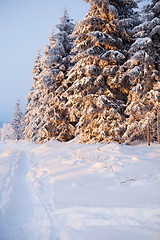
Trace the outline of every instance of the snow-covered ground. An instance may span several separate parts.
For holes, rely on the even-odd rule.
[[[99,239],[104,240],[160,240],[160,146],[155,144],[149,147],[145,145],[131,146],[119,145],[115,143],[111,144],[79,144],[75,142],[63,143],[53,141],[40,145],[20,141],[22,142],[0,142],[0,240],[95,240]]]

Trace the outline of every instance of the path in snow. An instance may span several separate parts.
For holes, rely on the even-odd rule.
[[[20,152],[16,151],[18,152],[13,152],[11,158],[12,162],[16,164],[10,166],[9,173],[4,180],[9,182],[8,186],[8,190],[3,195],[2,201],[9,201],[4,207],[3,212],[0,212],[0,240],[38,240],[55,239],[54,232],[51,219],[49,217],[48,213],[45,208],[34,188],[28,176],[27,175],[29,170],[30,160],[24,152]],[[3,192],[3,189],[0,191]]]

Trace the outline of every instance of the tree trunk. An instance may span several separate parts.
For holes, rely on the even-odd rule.
[[[160,118],[159,113],[159,103],[158,101],[157,114],[157,134],[158,144],[160,144],[160,127],[159,122]]]
[[[147,136],[148,142],[148,146],[150,146],[150,121],[148,117],[148,127]]]

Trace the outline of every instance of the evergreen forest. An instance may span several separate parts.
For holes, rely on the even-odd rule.
[[[115,141],[120,143],[131,144],[141,141],[146,141],[147,137],[148,120],[150,125],[150,137],[153,142],[158,140],[159,131],[158,127],[159,123],[158,113],[160,98],[160,0],[152,0],[150,5],[145,6],[142,15],[137,10],[137,3],[133,0],[83,0],[90,3],[90,8],[83,20],[75,24],[73,20],[69,16],[66,9],[63,15],[60,19],[59,24],[52,28],[48,43],[42,52],[38,49],[32,70],[33,74],[33,82],[30,92],[27,97],[27,102],[26,111],[23,117],[23,138],[38,143],[42,143],[54,139],[61,141],[68,141],[78,137],[80,143],[101,142],[111,142]]]

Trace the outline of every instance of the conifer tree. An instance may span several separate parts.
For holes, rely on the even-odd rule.
[[[127,58],[127,51],[133,42],[132,33],[132,29],[135,25],[135,21],[132,8],[136,6],[135,2],[131,0],[127,1],[86,0],[86,2],[90,2],[91,7],[86,17],[75,27],[74,34],[77,38],[74,43],[74,47],[73,51],[75,54],[74,60],[76,63],[68,74],[68,78],[62,83],[66,87],[66,91],[61,96],[65,99],[71,126],[75,126],[75,134],[78,134],[81,142],[85,142],[97,140],[100,141],[111,141],[115,140],[119,141],[124,130],[122,124],[124,120],[124,109],[126,98],[126,90],[118,83],[116,76],[117,71]]]
[[[11,127],[12,125],[14,138],[16,140],[20,140],[22,138],[23,134],[23,114],[21,108],[20,102],[18,99],[18,103],[17,101],[16,105],[12,118],[11,123]]]
[[[158,98],[160,91],[159,85],[160,71],[160,41],[159,43],[160,35],[160,1],[153,0],[151,5],[148,5],[145,9],[145,15],[142,23],[134,28],[136,40],[132,45],[129,51],[129,59],[123,66],[120,78],[123,82],[124,78],[128,83],[129,89],[129,93],[128,98],[127,107],[125,112],[128,117],[126,119],[126,125],[127,129],[123,137],[124,143],[129,143],[139,140],[143,141],[146,139],[147,125],[148,119],[149,117],[152,126],[151,131],[151,140],[153,141],[157,139],[156,135],[157,129],[156,117],[157,112]]]
[[[65,132],[65,127],[71,127],[66,125],[65,121],[57,127],[60,119],[67,117],[66,111],[63,107],[63,100],[59,98],[61,94],[64,90],[62,83],[62,81],[66,78],[67,72],[72,65],[70,52],[73,44],[73,39],[69,36],[73,31],[74,27],[73,20],[69,18],[67,11],[65,10],[62,18],[60,18],[60,23],[55,27],[59,30],[56,35],[53,28],[51,34],[49,38],[49,44],[44,48],[42,60],[38,62],[39,65],[34,67],[35,71],[34,74],[39,74],[34,77],[35,81],[33,88],[28,96],[29,102],[27,107],[28,127],[26,127],[26,131],[28,131],[30,138],[34,141],[41,143],[49,140],[53,138],[57,138],[59,134],[60,130],[58,129],[63,129],[63,135]],[[38,69],[38,73],[36,71],[38,66],[39,66],[41,70],[40,72]]]
[[[35,141],[38,137],[38,125],[40,124],[41,120],[41,115],[39,111],[40,106],[40,102],[39,100],[42,93],[43,87],[43,85],[41,81],[40,75],[42,71],[41,56],[39,48],[37,52],[37,53],[32,70],[33,76],[33,83],[32,88],[30,92],[27,97],[28,103],[27,101],[26,113],[24,119],[24,125],[25,125],[24,129],[24,133],[25,139]]]

